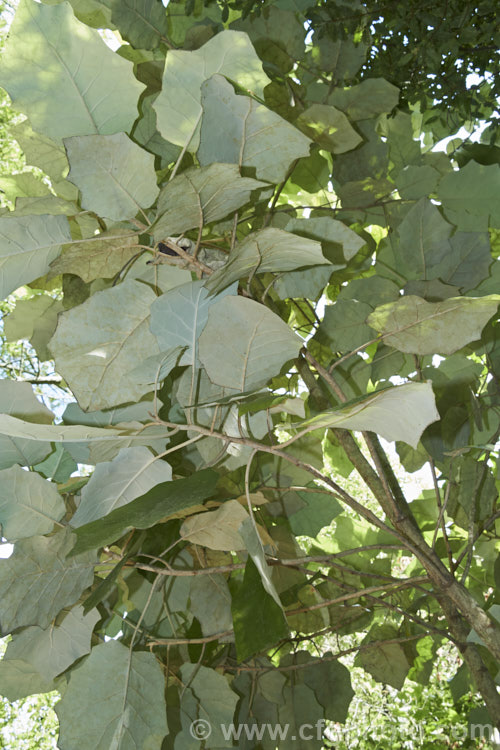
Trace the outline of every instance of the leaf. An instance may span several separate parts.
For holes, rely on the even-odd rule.
[[[283,609],[280,598],[274,585],[271,578],[271,570],[267,563],[261,538],[255,528],[251,518],[248,517],[244,519],[239,528],[239,533],[245,544],[246,548],[258,571],[264,588],[269,595],[283,612]]]
[[[126,281],[119,285],[95,294],[82,304],[60,316],[58,326],[50,347],[56,361],[56,367],[73,391],[83,409],[102,409],[137,400],[149,390],[149,386],[136,383],[127,375],[139,361],[159,351],[155,338],[149,331],[149,308],[156,295],[151,289],[136,281]]]
[[[129,373],[131,378],[141,384],[146,384],[153,385],[156,383],[161,383],[168,375],[173,368],[178,366],[180,358],[185,348],[180,346],[176,346],[146,359]]]
[[[33,129],[57,141],[65,137],[98,133],[109,134],[128,131],[137,117],[136,101],[144,87],[134,78],[131,64],[110,50],[96,31],[77,21],[68,3],[50,6],[30,0],[21,0],[12,24],[0,67],[0,83],[8,92],[16,109],[26,113]]]
[[[313,538],[317,536],[321,529],[330,525],[333,519],[342,512],[342,506],[330,495],[324,493],[314,492],[297,492],[297,494],[304,504],[304,506],[294,513],[289,516],[290,527],[295,535],[305,535]]]
[[[251,274],[270,272],[290,271],[304,267],[329,263],[322,254],[320,242],[302,238],[280,229],[268,228],[250,234],[237,244],[223,267],[212,274],[206,283],[206,287],[211,294],[217,293],[231,283]]]
[[[487,229],[488,224],[493,227],[500,227],[500,213],[497,199],[500,189],[500,172],[497,165],[485,166],[471,160],[458,171],[451,171],[442,178],[437,189],[438,198],[442,203],[446,217],[461,230],[468,232],[481,231]]]
[[[313,690],[317,700],[324,709],[326,718],[336,722],[346,722],[349,706],[354,696],[354,692],[351,685],[351,672],[338,660],[328,660],[332,653],[326,652],[323,659],[317,659],[313,665],[303,668],[302,672],[305,684]],[[311,656],[307,652],[307,661],[311,661]]]
[[[233,720],[235,710],[239,697],[230,687],[225,676],[200,664],[183,663],[180,669],[181,681],[186,687],[183,694],[180,710],[183,732],[176,737],[176,745],[183,747],[179,741],[186,737],[186,741],[193,743],[193,732],[197,726],[192,723],[201,718],[211,727],[210,740],[210,748],[232,747],[232,742],[225,739],[222,729],[228,727]],[[197,738],[194,745],[184,745],[188,749],[201,746]]]
[[[478,298],[466,297],[453,297],[437,303],[430,303],[416,296],[405,296],[397,301],[380,306],[366,319],[370,326],[384,335],[384,343],[401,351],[418,354],[450,354],[460,349],[469,342],[479,338],[486,323],[495,313],[500,302],[500,295],[493,294]]]
[[[298,356],[303,341],[276,315],[263,306],[247,298],[227,296],[210,308],[208,322],[199,338],[199,357],[211,380],[220,385],[244,392],[263,386],[272,376],[277,374],[284,363]]]
[[[428,280],[439,276],[433,271],[441,264],[449,249],[448,240],[452,231],[452,226],[444,220],[438,208],[427,199],[423,197],[416,205],[411,208],[401,223],[398,230],[399,238],[399,243],[396,247],[397,270],[403,273],[407,279],[419,279]]]
[[[72,672],[70,681],[56,709],[60,724],[59,747],[63,750],[73,750],[76,746],[81,750],[125,750],[129,748],[158,748],[167,732],[166,709],[164,694],[164,676],[154,653],[134,652],[118,641],[111,640],[92,649],[91,654]]]
[[[82,195],[81,202],[83,208],[116,221],[132,218],[143,208],[149,207],[156,199],[158,191],[154,166],[154,156],[146,151],[129,139],[125,133],[117,133],[113,135],[94,135],[78,136],[64,139],[70,167],[68,179],[80,189]]]
[[[36,350],[38,358],[43,361],[51,358],[47,345],[55,330],[57,323],[57,317],[63,308],[62,302],[48,295],[38,295],[28,299],[17,301],[14,310],[4,318],[4,332],[7,341],[15,341],[26,338]]]
[[[492,262],[488,233],[471,232],[473,233],[456,232],[449,240],[450,249],[440,265],[434,271],[444,283],[458,287],[463,291],[473,289],[488,276],[489,267]]]
[[[230,500],[223,503],[217,510],[198,514],[191,516],[184,521],[180,529],[180,537],[194,544],[207,547],[210,549],[228,551],[244,549],[244,543],[238,532],[241,523],[248,518],[248,512],[235,500]]]
[[[1,631],[4,635],[17,628],[34,624],[46,629],[63,607],[74,604],[86,588],[92,583],[94,575],[94,558],[90,553],[67,558],[76,538],[65,529],[50,537],[36,536],[18,542],[11,557],[5,560],[0,560],[0,619]]]
[[[89,481],[82,491],[80,503],[75,514],[71,520],[71,524],[74,528],[79,527],[106,516],[114,510],[127,504],[138,497],[143,495],[155,486],[163,482],[171,481],[172,471],[170,465],[164,461],[159,460],[145,447],[123,448],[118,455],[110,462],[103,462],[98,465]]]
[[[356,659],[356,663],[361,666],[378,682],[390,685],[397,690],[401,689],[411,666],[401,643],[386,644],[382,643],[378,646],[360,651]],[[399,637],[399,631],[388,623],[384,625],[373,626],[362,642],[362,646],[373,641],[383,641]]]
[[[200,86],[215,73],[227,76],[245,89],[262,96],[264,87],[269,81],[262,68],[262,64],[245,33],[225,30],[215,36],[196,51],[170,50],[166,62],[163,78],[162,89],[154,105],[157,115],[158,128],[163,137],[172,143],[181,146],[187,145],[189,151],[196,151],[199,144],[199,128],[202,112]],[[211,161],[227,161],[223,159],[215,159]]]
[[[154,225],[154,238],[160,240],[221,219],[234,212],[249,201],[252,191],[265,186],[265,183],[249,178],[240,176],[238,166],[234,164],[215,163],[201,168],[191,168],[178,175],[161,190],[158,201],[157,219]]]
[[[28,421],[37,421],[49,423],[53,420],[53,414],[35,398],[31,384],[5,380],[0,380],[0,423],[9,418],[10,413],[15,417],[23,418]],[[51,449],[50,445],[36,445],[24,436],[11,435],[0,427],[0,469],[5,469],[15,464],[29,466],[40,462],[47,456]]]
[[[235,289],[228,289],[216,298],[211,298],[203,281],[195,281],[175,288],[157,298],[151,306],[151,322],[150,327],[157,340],[159,348],[165,351],[175,347],[182,347],[184,351],[179,361],[179,365],[187,365],[198,366],[198,354],[199,338],[207,323],[209,312],[212,306],[228,295],[234,294]]]
[[[348,262],[366,245],[366,241],[359,235],[343,223],[329,217],[311,217],[307,219],[291,219],[286,225],[285,230],[301,236],[309,237],[322,243],[324,257],[333,262]],[[341,255],[338,255],[340,249]],[[336,266],[339,268],[344,266]]]
[[[366,323],[367,318],[373,310],[372,306],[354,299],[338,299],[334,305],[326,306],[324,317],[319,327],[315,338],[321,343],[335,351],[344,352],[349,352],[363,345],[375,337],[375,332]]]
[[[57,194],[68,200],[76,200],[78,196],[77,189],[65,180],[69,167],[63,145],[57,143],[46,136],[33,130],[28,120],[27,120],[10,127],[10,131],[21,147],[28,164],[39,167],[44,173],[50,177],[53,188]]]
[[[246,564],[243,580],[231,586],[232,594],[232,614],[238,663],[243,662],[252,656],[263,651],[289,635],[289,629],[282,608],[264,588],[260,574],[253,560],[249,557]]]
[[[40,215],[35,216],[0,218],[0,295],[2,299],[21,286],[30,282],[48,272],[50,262],[56,258],[60,251],[61,245],[71,240],[68,222],[65,216]]]
[[[82,607],[75,606],[45,630],[37,626],[29,627],[14,635],[8,646],[3,659],[0,663],[0,679],[2,683],[2,692],[11,702],[18,699],[37,692],[42,692],[38,689],[42,684],[44,693],[54,689],[53,679],[65,670],[78,659],[90,652],[90,641],[93,629],[100,618],[98,611],[94,610],[85,616]],[[23,673],[27,674],[28,680],[19,679]]]
[[[344,112],[352,120],[363,120],[378,116],[383,113],[389,113],[398,105],[399,97],[399,89],[383,78],[369,78],[364,80],[359,84],[348,88],[336,87],[333,92],[328,98],[328,102]]]
[[[118,227],[114,227],[100,234],[81,242],[73,242],[62,250],[61,255],[50,264],[49,279],[53,278],[59,274],[68,273],[77,275],[87,283],[100,278],[112,278],[138,253],[137,242],[137,234]]]
[[[307,431],[326,427],[376,432],[389,441],[404,441],[416,449],[422,433],[429,424],[440,419],[435,403],[431,383],[410,383],[383,390],[358,400],[354,404],[322,413],[303,422],[293,424],[293,428]]]
[[[112,22],[118,29],[122,37],[128,41],[132,46],[138,49],[155,49],[167,35],[168,27],[166,13],[164,6],[156,0],[110,0]]]
[[[233,163],[245,167],[255,167],[257,178],[274,183],[283,181],[292,162],[300,157],[309,155],[310,140],[292,125],[278,115],[249,97],[235,94],[232,86],[222,75],[215,75],[202,86],[202,95],[203,115],[198,153],[198,158],[202,166],[215,162]]]
[[[337,154],[341,154],[356,148],[362,141],[361,136],[353,129],[344,113],[332,106],[324,104],[313,104],[300,114],[296,121],[298,127],[325,150]]]
[[[0,472],[0,527],[4,538],[10,542],[39,534],[43,535],[52,531],[55,522],[59,521],[65,514],[65,505],[54,484],[50,483],[34,472],[26,472],[18,466],[13,466]]]
[[[54,451],[41,463],[37,464],[35,468],[37,472],[57,483],[61,483],[67,481],[73,472],[77,472],[77,464],[73,459],[68,451],[59,444],[56,444]]]
[[[77,541],[71,554],[79,554],[85,551],[102,547],[118,539],[132,528],[150,528],[160,521],[181,511],[200,504],[214,494],[219,475],[210,468],[197,472],[186,478],[158,484],[146,493],[124,506],[115,509],[104,518],[79,527],[76,531]]]
[[[439,172],[429,165],[417,166],[411,165],[407,165],[396,175],[396,183],[399,193],[403,199],[410,200],[416,200],[435,192],[435,188],[439,180],[440,176]]]
[[[101,428],[76,425],[70,426],[35,424],[15,418],[7,414],[0,414],[0,446],[4,448],[0,456],[0,468],[6,468],[15,463],[23,465],[37,465],[46,458],[51,451],[51,443],[61,443],[76,461],[93,464],[103,461],[110,461],[121,449],[135,445],[149,445],[159,451],[163,449],[169,432],[163,427],[148,427],[147,430],[135,421],[114,429],[109,427]]]
[[[278,710],[279,725],[288,727],[289,731],[285,740],[280,742],[280,750],[320,750],[323,746],[323,711],[316,698],[315,694],[306,684],[289,684],[283,689],[284,699]]]
[[[190,593],[190,609],[195,617],[199,620],[204,637],[232,630],[233,622],[231,614],[231,596],[226,579],[221,573],[208,576],[195,576],[191,582]]]
[[[8,201],[14,202],[17,197],[38,197],[50,195],[49,187],[44,183],[31,172],[21,173],[15,175],[0,177],[0,190]]]

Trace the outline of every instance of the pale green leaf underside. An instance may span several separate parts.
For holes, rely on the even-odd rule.
[[[46,427],[52,420],[54,415],[35,397],[31,384],[8,380],[0,380],[0,421],[12,419],[15,423],[22,419],[27,420],[26,424],[32,421],[46,423],[39,426]],[[51,450],[50,444],[35,444],[24,435],[14,435],[0,428],[0,469],[6,469],[15,464],[26,466],[37,464],[45,458]]]
[[[147,492],[158,484],[172,480],[172,471],[170,466],[167,462],[155,459],[154,455],[145,447],[138,446],[133,448],[125,448],[110,462],[103,462],[98,465],[88,483],[82,490],[80,503],[71,521],[72,527],[78,527],[103,517],[114,510],[128,503]]]
[[[83,607],[77,605],[61,616],[46,629],[34,626],[22,630],[19,634],[15,634],[9,643],[4,657],[5,663],[14,660],[23,661],[47,681],[53,680],[56,676],[65,670],[79,658],[90,652],[91,645],[90,640],[93,629],[100,618],[99,612],[95,609],[84,615]]]
[[[104,217],[117,221],[133,218],[141,209],[149,207],[156,199],[158,192],[154,162],[154,156],[136,144],[124,133],[117,133],[113,135],[95,135],[77,136],[64,139],[70,167],[68,179],[80,189],[82,196],[82,207]]]
[[[268,228],[248,235],[241,243],[237,244],[234,250],[229,257],[227,264],[210,276],[206,284],[207,289],[213,294],[219,292],[228,285],[252,273],[279,272],[291,271],[304,267],[316,265],[324,265],[328,263],[322,252],[320,242],[298,236],[280,229]]]
[[[207,547],[214,550],[223,550],[227,551],[243,549],[244,544],[238,532],[241,523],[248,517],[248,513],[237,500],[229,500],[221,505],[217,510],[198,514],[191,516],[183,522],[180,531],[180,536],[191,543]]]
[[[321,428],[336,428],[363,431],[373,431],[389,441],[404,441],[416,449],[422,433],[429,424],[440,419],[435,402],[431,383],[410,383],[378,392],[349,407],[322,413],[301,423],[295,423],[293,427],[305,432]]]
[[[195,281],[175,288],[162,295],[154,301],[151,307],[151,331],[156,337],[160,349],[167,350],[176,347],[186,348],[180,359],[178,364],[196,366],[198,362],[198,340],[207,322],[210,307],[227,294],[234,294],[235,289],[226,290],[224,294],[214,299],[210,297],[203,281]]]
[[[34,216],[0,218],[0,297],[4,298],[19,287],[32,281],[47,273],[50,263],[58,256],[62,244],[69,242],[71,238],[67,219],[63,216],[40,215]]]
[[[357,147],[363,140],[350,124],[348,119],[344,113],[332,106],[323,104],[314,104],[298,116],[297,124],[314,140],[324,149],[340,155]]]
[[[83,304],[61,315],[56,332],[49,345],[56,361],[56,367],[68,383],[83,409],[98,410],[137,400],[149,390],[149,386],[140,384],[128,377],[128,373],[136,367],[136,363],[160,351],[149,329],[149,318],[150,306],[155,298],[154,292],[145,285],[135,281],[126,281],[120,285],[95,294]]]
[[[74,242],[64,248],[60,256],[53,261],[50,266],[49,279],[63,273],[69,273],[77,275],[85,282],[89,282],[99,278],[113,278],[138,251],[137,245],[137,234],[132,234],[129,230],[116,228],[111,229],[81,242]]]
[[[144,87],[133,75],[132,64],[110,50],[96,31],[76,20],[69,3],[50,6],[30,0],[21,0],[11,28],[0,68],[0,84],[8,91],[16,108],[27,114],[34,129],[57,141],[65,137],[98,133],[107,134],[128,131],[138,115],[136,102]]]
[[[35,624],[45,629],[63,607],[74,604],[83,592],[92,582],[94,575],[93,557],[91,552],[65,559],[77,539],[65,529],[50,537],[36,536],[18,542],[11,557],[0,561],[0,624],[4,634],[16,628]]]
[[[112,0],[109,4],[111,8],[111,20],[118,28],[122,37],[128,40],[132,46],[138,49],[152,49],[158,46],[161,40],[167,35],[168,25],[165,7],[156,0]]]
[[[199,125],[202,112],[200,86],[215,73],[226,75],[244,88],[260,96],[269,80],[263,71],[261,63],[247,35],[241,32],[227,30],[218,34],[196,51],[171,50],[167,56],[163,80],[162,90],[154,105],[157,115],[158,129],[165,139],[179,146],[189,145],[189,151],[196,151],[199,144]]]
[[[147,652],[130,652],[130,648],[117,641],[111,640],[92,649],[90,656],[72,673],[71,679],[62,699],[57,705],[57,712],[60,723],[60,733],[58,745],[61,750],[110,750],[135,750],[141,748],[159,748],[167,731],[163,673],[155,655]]]
[[[254,301],[240,296],[228,296],[210,308],[208,322],[199,339],[199,357],[212,382],[243,392],[258,388],[263,385],[273,376],[278,374],[284,363],[297,357],[303,342],[280,318],[265,307]]]
[[[283,611],[283,606],[280,599],[271,577],[271,571],[267,563],[261,539],[257,532],[251,519],[248,517],[242,521],[238,531],[245,544],[247,550],[260,574],[263,586],[267,592],[274,600]]]
[[[65,513],[65,505],[55,485],[42,478],[38,473],[25,471],[16,465],[4,470],[0,471],[0,525],[2,532],[2,536],[10,542],[36,535],[49,533],[53,528],[55,522],[60,520]]]
[[[285,179],[288,168],[295,159],[309,155],[310,140],[294,126],[266,107],[249,97],[235,94],[232,86],[222,75],[215,75],[202,86],[202,95],[203,115],[198,156],[201,164],[206,165],[212,162],[228,162],[247,167],[255,167],[257,177],[272,183],[278,183]]]
[[[384,335],[384,343],[403,352],[418,354],[451,354],[460,349],[468,343],[480,337],[482,330],[491,316],[495,313],[500,302],[500,295],[493,294],[478,298],[466,297],[453,297],[440,302],[432,303],[413,295],[406,296],[394,302],[379,306],[367,319],[370,326]]]
[[[163,188],[158,199],[158,216],[154,228],[154,237],[159,240],[179,234],[223,218],[234,212],[249,201],[252,191],[266,185],[254,179],[240,176],[238,166],[234,164],[213,163],[205,167],[188,169],[176,177]]]

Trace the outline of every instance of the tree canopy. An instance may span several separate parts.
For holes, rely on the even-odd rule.
[[[0,82],[20,115],[9,128],[31,167],[0,179],[7,204],[0,214],[0,285],[4,301],[3,334],[8,342],[29,341],[43,367],[75,399],[62,409],[49,410],[35,395],[38,376],[0,380],[0,526],[14,553],[0,563],[0,634],[12,636],[0,665],[0,692],[11,700],[57,689],[60,750],[275,748],[278,740],[258,728],[286,727],[279,748],[321,748],[326,722],[344,723],[353,694],[350,672],[339,658],[356,652],[355,663],[379,682],[400,690],[407,679],[425,685],[439,647],[452,643],[462,660],[451,684],[455,701],[473,688],[485,703],[469,720],[500,729],[500,644],[498,462],[500,402],[498,154],[489,3],[409,6],[281,0],[265,3],[170,2],[166,9],[156,0],[20,0],[0,63]],[[410,501],[405,479],[428,465],[434,486]],[[483,121],[480,141],[457,137],[444,150],[433,150],[438,140]],[[466,89],[472,65],[482,81]],[[367,491],[359,495],[350,475],[360,477]]]

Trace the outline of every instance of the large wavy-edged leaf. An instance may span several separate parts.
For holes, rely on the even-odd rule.
[[[122,37],[137,49],[154,49],[167,36],[168,27],[165,7],[157,0],[110,0],[112,22],[118,29]]]
[[[50,344],[56,363],[56,367],[71,388],[82,408],[96,410],[136,401],[150,389],[148,385],[140,384],[127,375],[140,361],[159,352],[156,340],[149,330],[149,318],[150,306],[156,297],[150,288],[136,281],[126,281],[118,286],[96,293],[84,303],[60,316],[58,326]]]
[[[99,278],[113,278],[138,251],[137,244],[137,234],[133,233],[128,230],[117,227],[101,233],[90,239],[79,242],[74,242],[64,248],[60,256],[53,261],[50,266],[49,279],[64,273],[69,273],[77,275],[87,283]]]
[[[152,527],[161,520],[180,512],[190,507],[199,505],[214,494],[219,474],[209,468],[194,473],[188,477],[158,484],[146,493],[124,506],[115,509],[104,518],[87,524],[76,529],[77,542],[71,554],[78,554],[86,550],[97,549],[117,540],[132,528],[144,529]]]
[[[56,141],[65,137],[98,133],[109,134],[128,131],[138,115],[136,102],[144,87],[133,75],[132,64],[110,50],[96,31],[76,20],[68,3],[50,6],[30,0],[21,0],[11,27],[0,67],[0,83],[8,92],[16,109],[27,114],[34,130],[45,134]]]
[[[76,538],[67,530],[63,530],[50,537],[36,536],[17,542],[11,557],[0,561],[0,624],[2,635],[20,627],[34,624],[46,629],[63,607],[74,604],[86,588],[92,583],[94,575],[94,558],[90,552],[68,558],[67,556],[74,544]]]
[[[404,441],[416,449],[422,433],[429,424],[440,419],[436,406],[431,383],[411,383],[383,390],[358,400],[351,405],[321,413],[310,419],[299,423],[294,423],[293,427],[302,431],[307,431],[322,428],[339,428],[343,429],[375,432],[390,441]]]
[[[164,696],[165,684],[163,673],[155,655],[147,652],[134,652],[118,641],[111,640],[92,649],[91,654],[72,672],[70,681],[57,707],[60,729],[58,745],[61,750],[111,750],[131,750],[135,748],[159,748],[167,731],[166,708]]]
[[[0,527],[4,538],[11,542],[38,534],[42,535],[52,531],[55,522],[60,520],[65,513],[65,505],[54,484],[44,479],[35,472],[28,472],[16,466],[0,471]]]
[[[58,314],[64,309],[62,300],[55,299],[51,296],[46,294],[18,300],[13,311],[4,318],[4,333],[7,341],[17,341],[21,339],[29,340],[36,351],[38,360],[42,361],[52,358],[46,346],[54,333],[57,325]]]
[[[36,216],[0,218],[0,297],[4,298],[19,287],[30,282],[48,272],[50,263],[58,256],[62,244],[72,241],[68,221],[65,216],[57,216],[45,215]]]
[[[291,124],[250,97],[235,94],[232,86],[222,75],[215,75],[202,86],[202,95],[203,115],[198,153],[199,162],[204,165],[214,162],[236,163],[240,166],[256,167],[256,177],[273,183],[278,183],[285,179],[288,168],[295,159],[309,155],[310,140]]]
[[[90,641],[93,629],[100,618],[99,612],[95,609],[85,615],[82,606],[75,606],[67,612],[63,612],[46,630],[36,626],[31,626],[14,635],[8,645],[4,656],[0,663],[0,682],[2,686],[2,694],[11,701],[39,692],[48,692],[55,689],[53,681],[56,676],[65,670],[78,659],[90,652],[91,645]]]
[[[198,361],[198,340],[207,322],[209,309],[223,297],[229,294],[234,294],[236,289],[229,289],[215,299],[210,297],[203,281],[196,281],[175,288],[157,298],[151,307],[151,330],[156,337],[160,349],[165,351],[174,347],[183,347],[184,351],[179,361],[181,365],[196,365]]]
[[[243,662],[255,654],[263,651],[282,639],[289,637],[289,630],[281,604],[276,603],[264,586],[261,576],[253,559],[249,556],[246,563],[243,580],[232,584],[232,590],[231,609],[238,661]]]
[[[498,204],[498,196],[500,189],[500,171],[497,164],[486,165],[480,164],[472,159],[458,171],[450,171],[442,178],[438,186],[437,193],[447,218],[460,229],[468,232],[486,230],[488,225],[495,227],[500,227],[500,210]]]
[[[214,550],[223,550],[227,551],[244,549],[244,543],[238,532],[241,523],[248,518],[248,513],[237,500],[230,500],[223,503],[220,507],[213,511],[199,513],[191,516],[184,521],[180,530],[180,536],[191,543],[207,547]]]
[[[82,207],[99,215],[118,221],[132,218],[143,208],[149,207],[156,199],[158,192],[154,162],[154,156],[137,145],[124,133],[117,133],[113,135],[95,135],[77,136],[64,139],[70,167],[68,179],[80,189],[82,196],[81,201]]]
[[[216,35],[196,51],[170,50],[167,56],[161,92],[153,106],[157,113],[157,121],[158,129],[165,139],[181,147],[187,144],[190,151],[196,151],[199,144],[199,125],[202,113],[200,86],[215,73],[220,73],[236,81],[241,87],[263,97],[263,88],[270,82],[262,68],[262,63],[245,33],[226,30]],[[211,161],[232,161],[221,159],[215,159]]]
[[[362,142],[362,138],[351,125],[345,114],[333,106],[315,103],[302,112],[297,119],[297,124],[310,138],[314,140],[324,149],[333,153],[342,154],[355,148]]]
[[[49,424],[53,419],[53,414],[42,404],[36,399],[31,384],[8,380],[0,380],[0,422],[5,419],[19,418],[24,420]],[[0,426],[0,469],[5,469],[15,464],[26,466],[37,464],[45,458],[51,451],[50,443],[42,444],[33,443],[28,437],[21,435],[15,435],[5,431]]]
[[[500,302],[500,295],[493,294],[478,298],[466,297],[453,297],[440,302],[432,303],[413,295],[406,296],[394,302],[379,306],[367,319],[368,324],[384,335],[384,343],[400,351],[417,354],[451,354],[460,349],[468,343],[480,337],[483,328],[496,311]]]
[[[167,439],[168,431],[160,426],[152,426],[145,429],[140,423],[134,422],[123,425],[121,429],[108,427],[46,425],[27,422],[9,415],[0,413],[0,448],[4,448],[0,455],[0,468],[6,468],[15,463],[23,465],[36,465],[45,459],[52,449],[51,443],[62,443],[76,461],[92,464],[111,460],[121,449],[135,445],[148,445],[159,451],[163,450]]]
[[[39,168],[50,177],[52,186],[56,193],[61,196],[60,205],[64,205],[61,199],[72,201],[78,198],[78,189],[65,179],[69,170],[68,163],[63,145],[56,142],[44,135],[33,130],[28,119],[9,128],[12,135],[18,142],[26,158],[26,163]],[[55,209],[45,213],[58,213]],[[16,212],[19,206],[16,205]]]
[[[252,300],[238,296],[227,296],[210,308],[207,323],[199,339],[199,357],[210,378],[214,383],[244,392],[257,388],[263,385],[273,376],[278,374],[284,363],[297,357],[303,342],[278,316],[262,305]]]
[[[191,168],[178,175],[162,189],[158,201],[157,220],[154,227],[155,238],[159,240],[188,231],[193,228],[221,219],[232,213],[249,201],[252,191],[266,185],[256,180],[240,176],[238,166],[234,164],[214,163],[202,168]]]
[[[96,468],[89,482],[82,490],[80,503],[71,521],[72,527],[78,527],[103,517],[116,509],[129,503],[136,498],[144,494],[158,484],[172,480],[172,471],[170,466],[166,461],[156,460],[154,455],[145,447],[125,448],[110,462],[100,463]]]
[[[197,664],[185,662],[180,669],[182,682],[186,687],[183,692],[180,715],[183,731],[177,735],[175,744],[182,748],[189,748],[200,747],[198,738],[193,744],[193,731],[197,726],[196,720],[202,716],[211,728],[210,743],[211,748],[223,748],[232,746],[232,741],[227,739],[222,731],[234,721],[234,714],[239,698],[238,694],[232,689],[223,675],[213,669]]]
[[[325,258],[335,263],[349,262],[366,244],[366,240],[343,223],[328,216],[318,217],[313,217],[305,219],[291,219],[285,226],[286,231],[321,242]],[[343,264],[335,267],[342,268]]]
[[[210,276],[205,285],[211,294],[219,292],[229,284],[253,273],[276,272],[292,271],[303,267],[328,264],[327,259],[323,256],[320,242],[304,238],[276,228],[268,228],[248,235],[242,242],[238,243],[229,257],[227,264]]]

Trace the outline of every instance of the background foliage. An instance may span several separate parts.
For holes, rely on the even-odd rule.
[[[500,603],[498,599],[499,270],[498,162],[493,10],[488,3],[402,6],[281,0],[270,3],[218,3],[93,0],[43,3],[21,0],[0,63],[0,81],[13,103],[2,107],[5,138],[0,253],[4,348],[0,386],[0,524],[14,555],[0,562],[0,622],[2,635],[12,634],[0,667],[0,690],[9,701],[58,690],[59,748],[200,747],[189,726],[201,718],[213,726],[203,748],[232,747],[220,725],[288,724],[291,734],[279,747],[326,747],[344,725],[344,744],[360,722],[383,734],[362,740],[402,746],[381,712],[376,719],[360,698],[367,685],[396,714],[410,700],[415,724],[426,722],[420,743],[454,745],[442,727],[499,726]],[[427,465],[433,486],[412,499],[406,478]],[[329,725],[325,737],[295,742],[301,723]],[[237,746],[273,748],[276,742],[265,736]],[[435,686],[441,664],[451,682],[445,689]],[[434,145],[453,135],[444,152]]]

